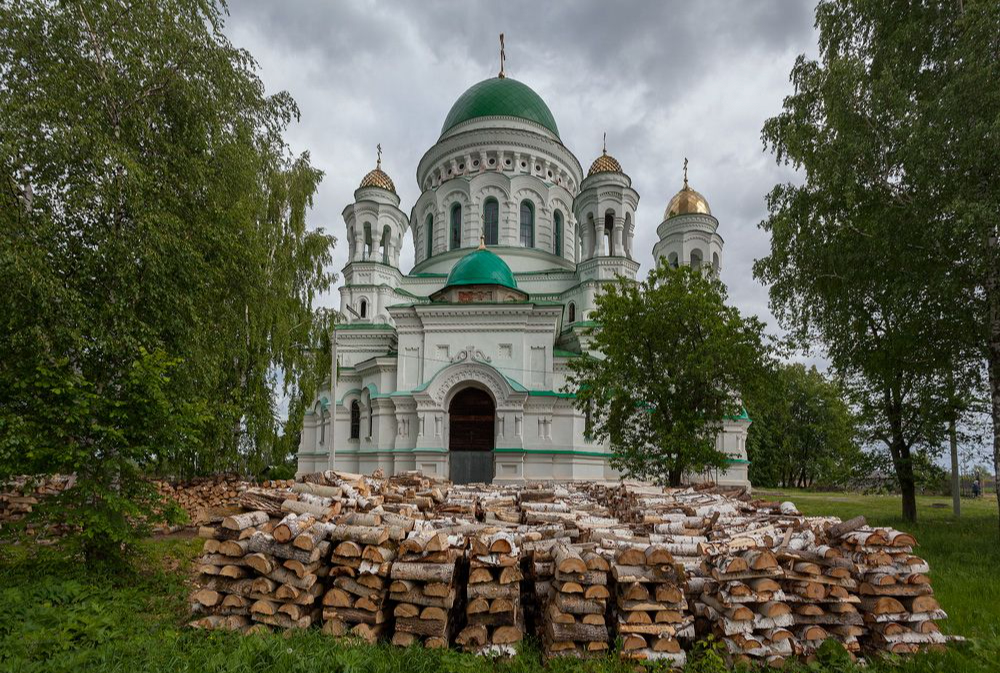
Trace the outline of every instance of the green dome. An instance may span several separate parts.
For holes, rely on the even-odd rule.
[[[498,285],[513,289],[518,289],[512,272],[507,264],[498,256],[489,250],[481,248],[465,256],[458,261],[451,270],[448,276],[445,287],[454,286],[481,285]]]
[[[505,116],[521,118],[540,124],[559,137],[558,128],[550,110],[543,100],[527,85],[509,78],[491,78],[475,84],[467,90],[457,99],[447,116],[442,128],[442,135],[460,123],[476,118],[494,116]]]

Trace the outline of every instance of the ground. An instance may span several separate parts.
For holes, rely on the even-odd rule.
[[[434,671],[534,673],[542,671],[537,649],[529,645],[521,656],[510,662],[490,663],[460,653],[335,644],[316,630],[285,637],[281,635],[244,637],[236,634],[196,632],[185,628],[189,562],[197,555],[202,541],[185,537],[158,538],[144,544],[135,575],[101,573],[61,559],[45,549],[29,563],[22,549],[0,546],[0,671],[63,671],[75,673],[94,671],[248,672],[253,671],[282,672],[421,673]],[[1000,565],[996,500],[964,501],[964,517],[956,523],[950,515],[950,501],[944,498],[919,498],[920,524],[908,526],[899,519],[899,498],[798,492],[768,493],[764,496],[794,500],[805,514],[830,514],[846,518],[863,513],[872,524],[889,525],[915,533],[921,545],[918,551],[931,563],[933,583],[938,599],[951,618],[942,624],[946,631],[967,636],[973,641],[943,654],[924,654],[901,664],[877,661],[869,670],[903,673],[995,671],[1000,657]],[[548,670],[560,673],[627,671],[629,667],[610,658],[586,663],[567,661],[549,665]],[[714,673],[721,670],[708,656],[687,669],[699,673]],[[852,669],[835,663],[803,670],[843,673]]]

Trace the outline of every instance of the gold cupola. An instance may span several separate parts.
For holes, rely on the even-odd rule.
[[[709,204],[703,195],[689,187],[687,173],[688,159],[684,159],[684,177],[682,189],[673,196],[666,207],[663,220],[666,220],[678,215],[691,214],[702,214],[711,215]]]
[[[381,144],[376,147],[378,155],[376,168],[366,174],[359,185],[359,189],[374,187],[380,188],[395,194],[394,184],[390,177],[381,169]]]
[[[606,144],[606,133],[604,139],[604,144],[601,155],[593,162],[588,172],[587,177],[591,176],[598,173],[623,173],[623,170],[619,162],[612,156],[607,153]]]

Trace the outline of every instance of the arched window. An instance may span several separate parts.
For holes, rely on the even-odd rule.
[[[604,247],[604,251],[607,256],[611,256],[615,254],[613,247],[614,213],[610,211],[605,214],[604,235],[604,242],[606,242],[606,247]]]
[[[360,439],[360,426],[361,414],[359,401],[355,400],[351,402],[350,413],[350,439]]]
[[[668,265],[674,269],[678,268],[678,256],[676,252],[671,252],[668,257]]]
[[[563,220],[561,212],[557,210],[554,214],[554,254],[561,257],[563,253]]]
[[[570,302],[568,308],[568,323],[572,323],[576,321],[576,312],[575,303]]]
[[[433,214],[428,214],[426,222],[426,257],[429,259],[433,254],[434,232]]]
[[[368,424],[368,436],[370,439],[373,435],[374,406],[374,405],[370,403],[369,405]]]
[[[690,264],[693,269],[698,269],[701,267],[703,260],[703,255],[701,249],[695,249],[691,251]]]
[[[359,305],[359,314],[362,319],[367,318],[367,302],[365,299],[361,299]]]
[[[450,249],[458,249],[461,245],[462,213],[461,204],[454,204],[451,210],[450,231]]]
[[[390,255],[391,231],[390,227],[387,225],[384,227],[382,239],[380,245],[382,253],[381,258],[382,263],[386,264],[390,264]]]
[[[489,198],[485,201],[483,211],[484,229],[485,245],[497,245],[499,232],[499,205],[497,200],[493,198]]]
[[[520,240],[523,247],[534,247],[534,207],[530,201],[526,200],[521,202],[520,209]]]
[[[368,260],[372,256],[373,244],[371,226],[368,222],[364,224],[363,259]]]
[[[718,275],[721,266],[719,254],[717,252],[713,254],[713,260],[712,264],[713,270]]]
[[[321,407],[320,412],[320,436],[319,441],[320,445],[325,445],[326,441],[326,429],[327,425],[326,418],[326,412]]]

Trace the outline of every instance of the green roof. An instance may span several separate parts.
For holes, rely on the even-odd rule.
[[[545,102],[527,85],[509,78],[491,78],[475,84],[463,93],[456,101],[449,112],[442,127],[442,135],[460,123],[477,118],[495,116],[516,117],[537,123],[546,128],[559,137],[558,127],[552,114]]]
[[[499,285],[512,289],[518,289],[512,272],[507,264],[498,256],[483,247],[461,258],[454,266],[448,276],[445,287],[468,285]]]

